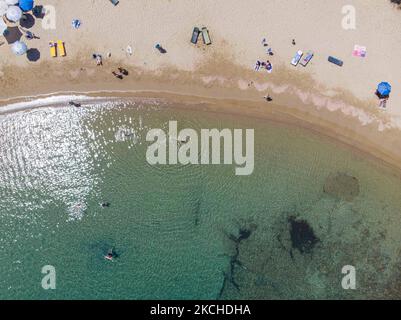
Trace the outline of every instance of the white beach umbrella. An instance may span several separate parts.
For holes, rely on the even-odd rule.
[[[22,55],[26,53],[28,49],[26,44],[25,43],[20,41],[17,41],[11,45],[11,48],[14,54],[18,55]]]
[[[10,6],[7,11],[6,14],[7,19],[12,22],[16,22],[20,20],[22,16],[22,10],[17,6]]]
[[[5,2],[9,5],[17,5],[19,2],[19,0],[5,0]]]
[[[8,9],[8,5],[4,0],[0,0],[0,17],[4,16],[6,13]]]

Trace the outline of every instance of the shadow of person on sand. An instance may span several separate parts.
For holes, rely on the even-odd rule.
[[[27,51],[27,59],[32,62],[35,62],[39,60],[41,56],[40,52],[39,50],[35,48],[32,48]]]

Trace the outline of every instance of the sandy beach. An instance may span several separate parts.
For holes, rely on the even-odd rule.
[[[396,166],[401,155],[401,80],[396,70],[401,70],[401,61],[394,56],[401,48],[397,35],[401,22],[401,11],[388,1],[367,0],[333,1],[310,0],[306,1],[282,0],[269,1],[253,0],[245,2],[175,0],[133,1],[123,0],[116,6],[105,0],[70,1],[45,0],[37,1],[36,5],[55,6],[56,29],[44,29],[42,25],[48,17],[37,19],[30,29],[41,39],[26,41],[30,49],[36,49],[35,57],[14,56],[7,42],[0,46],[0,96],[3,105],[20,100],[31,100],[22,97],[71,92],[106,92],[110,95],[122,94],[161,97],[175,93],[175,99],[197,100],[208,99],[223,102],[227,107],[216,107],[218,112],[241,112],[258,117],[278,114],[299,125],[307,126],[371,153]],[[379,100],[375,95],[376,85],[382,81],[388,81],[393,88],[386,110],[378,109]],[[200,38],[197,46],[189,43],[194,26],[207,26],[213,43],[205,47]],[[293,66],[289,63],[297,50],[314,51],[315,55],[307,67]],[[355,7],[356,30],[345,30],[342,25],[344,15],[342,11],[345,4]],[[67,57],[50,58],[48,43],[59,39],[65,42]],[[273,64],[273,72],[269,74],[266,70],[254,71],[255,60],[268,60]],[[120,66],[127,68],[131,74],[122,81],[113,77],[111,72]],[[363,58],[351,55],[355,44],[367,47],[367,56]],[[329,54],[345,61],[342,68],[326,61]],[[103,66],[97,66],[92,57],[93,52],[103,55]],[[261,42],[265,37],[274,54],[269,56]],[[70,24],[73,19],[81,20],[81,27],[75,31]],[[159,42],[167,51],[164,55],[154,48]],[[268,93],[274,100],[268,104],[263,98]],[[127,54],[127,45],[132,48],[132,55]]]
[[[401,7],[388,0],[233,0],[120,0],[116,7],[108,0],[35,0],[47,10],[41,19],[30,16],[13,25],[8,21],[9,33],[0,39],[0,245],[5,260],[0,266],[0,299],[150,299],[154,300],[339,299],[400,299],[401,270],[401,138],[401,69],[399,32],[401,25]],[[196,44],[190,42],[194,28],[208,28],[212,44],[206,45],[201,34]],[[298,50],[315,53],[308,65],[290,63]],[[207,147],[205,130],[224,132],[224,151],[220,138],[212,137],[216,144]],[[392,85],[380,95],[389,96],[385,108],[379,107],[378,84],[384,82]],[[58,44],[58,55],[53,58],[49,42],[65,43],[65,56]],[[20,39],[29,47],[18,56],[13,44]],[[250,175],[236,175],[241,164],[253,169]],[[344,62],[341,66],[329,62],[330,55]],[[24,34],[28,30],[38,37],[28,40]],[[155,132],[161,133],[157,141],[151,141]],[[355,53],[355,46],[366,49]],[[102,65],[95,63],[101,55]]]

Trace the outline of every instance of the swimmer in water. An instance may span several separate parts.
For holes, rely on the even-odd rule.
[[[114,251],[113,248],[110,248],[108,251],[107,255],[103,257],[106,259],[111,261],[112,260],[116,257],[117,257],[117,255]]]
[[[110,203],[108,202],[103,202],[100,204],[102,208],[110,207]]]
[[[69,105],[76,107],[81,107],[81,104],[77,103],[76,103],[73,101],[69,101]]]

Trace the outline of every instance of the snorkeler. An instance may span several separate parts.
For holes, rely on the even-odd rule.
[[[99,205],[103,208],[110,207],[110,203],[108,202],[103,202]]]

